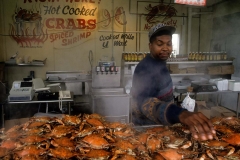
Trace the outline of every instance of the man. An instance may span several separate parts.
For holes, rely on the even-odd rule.
[[[175,28],[171,26],[167,26],[163,24],[159,23],[151,28],[149,32],[149,44],[150,54],[145,57],[137,66],[134,73],[132,85],[133,106],[132,111],[132,115],[133,123],[137,125],[150,125],[157,124],[170,125],[176,123],[181,123],[185,124],[189,127],[193,137],[197,139],[202,140],[213,139],[215,132],[212,125],[211,121],[207,118],[201,113],[196,113],[190,112],[180,107],[173,103],[173,86],[171,77],[168,70],[166,66],[166,61],[169,57],[172,52],[172,35],[175,31]]]

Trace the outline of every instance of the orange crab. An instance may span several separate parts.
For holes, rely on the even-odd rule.
[[[30,135],[25,137],[20,139],[20,142],[24,144],[28,144],[26,145],[31,144],[35,144],[40,143],[44,141],[47,141],[48,139],[49,138],[37,135]]]
[[[189,141],[185,138],[177,137],[173,135],[168,135],[170,136],[164,136],[163,139],[165,143],[163,144],[168,148],[184,148],[184,149],[188,148],[192,145],[191,141]]]
[[[214,159],[214,157],[212,153],[214,153],[214,155],[228,156],[234,153],[235,149],[234,147],[230,146],[229,147],[229,143],[222,141],[214,140],[210,140],[212,141],[205,141],[200,143],[206,147],[206,148],[210,148],[206,150],[207,155],[211,158]]]
[[[65,135],[72,133],[74,131],[73,126],[72,126],[59,125],[55,127],[52,131],[50,135],[58,138],[63,136],[67,136]]]
[[[125,155],[126,154],[135,156],[137,154],[133,151],[135,148],[136,147],[129,142],[129,141],[121,139],[117,139],[119,140],[114,144],[114,148],[112,152],[114,153],[114,154],[111,160],[112,160],[119,159],[117,158],[121,155]]]
[[[147,148],[150,153],[152,153],[158,150],[162,147],[163,143],[161,139],[157,138],[154,134],[152,134],[148,136],[146,144]]]
[[[66,137],[62,137],[58,138],[53,138],[55,139],[51,140],[51,144],[55,147],[59,147],[60,146],[69,148],[71,150],[75,149],[75,145],[74,140],[73,142],[70,138]]]
[[[18,157],[23,157],[27,155],[42,155],[47,153],[47,150],[40,147],[36,145],[27,145],[29,146],[25,146],[22,150],[18,151],[15,152],[15,155],[16,153]]]
[[[111,152],[105,151],[107,150],[99,149],[93,149],[91,150],[87,153],[82,156],[88,159],[107,159],[111,156]]]
[[[76,147],[81,149],[83,147],[95,149],[108,149],[110,145],[107,141],[107,140],[103,138],[100,134],[93,134],[89,135],[85,137],[79,142],[80,144],[80,145]]]
[[[65,115],[62,119],[62,122],[64,122],[64,124],[69,125],[79,125],[81,122],[80,115],[76,116]]]
[[[97,129],[104,129],[105,127],[103,123],[101,122],[102,121],[96,118],[89,118],[91,119],[86,119],[86,122],[91,125],[91,126],[96,128]]]
[[[240,133],[232,133],[234,134],[230,134],[224,137],[222,137],[222,140],[232,145],[236,146],[240,146]]]
[[[123,130],[113,132],[113,135],[119,138],[125,138],[134,136],[134,134],[135,134],[133,129],[129,127],[130,128],[127,128]]]
[[[9,150],[7,148],[1,147],[0,148],[0,158],[5,156],[8,155]]]
[[[51,148],[49,151],[48,155],[58,158],[63,159],[69,159],[78,155],[77,153],[72,151],[69,149],[65,147],[59,147],[55,148]]]
[[[7,139],[8,140],[4,140],[2,143],[1,141],[1,147],[5,148],[9,150],[13,150],[14,149],[22,146],[20,143],[15,141],[16,140]]]
[[[167,149],[163,150],[160,150],[156,153],[158,153],[163,157],[165,158],[163,159],[170,160],[170,157],[174,157],[175,160],[181,160],[183,157],[183,155],[179,153],[178,154],[178,149]]]

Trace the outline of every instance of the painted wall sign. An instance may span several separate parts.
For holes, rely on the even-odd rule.
[[[158,3],[150,3],[146,5],[144,9],[145,9],[146,13],[145,20],[146,23],[142,24],[144,25],[142,26],[144,31],[148,31],[151,27],[157,23],[164,23],[168,25],[173,25],[171,26],[177,27],[177,19],[174,17],[176,17],[178,12],[174,5],[174,4],[170,3],[172,2],[166,3],[162,0]]]
[[[192,5],[201,6],[205,6],[206,4],[206,0],[175,0],[175,3],[183,4]]]
[[[96,29],[98,9],[97,5],[93,4],[94,3],[100,4],[101,0],[97,1],[89,0],[90,1],[71,0],[67,0],[64,4],[55,2],[60,2],[57,0],[52,0],[51,3],[42,3],[45,2],[50,2],[42,0],[36,1],[28,0],[24,0],[20,7],[19,3],[16,5],[13,23],[10,26],[10,35],[21,47],[26,48],[32,48],[41,47],[46,41],[50,40],[50,43],[53,43],[55,48],[70,48],[81,44],[92,38],[92,32]],[[75,5],[69,5],[65,3],[72,3],[75,2]],[[35,4],[29,6],[25,3]],[[38,5],[40,7],[35,7]]]
[[[116,7],[113,13],[113,15],[111,15],[111,12],[107,9],[103,9],[102,11],[101,20],[99,21],[103,22],[101,25],[102,28],[110,28],[112,24],[113,23],[117,25],[123,26],[128,24],[127,23],[126,16],[124,12],[125,12],[123,7],[121,5],[120,7]],[[101,43],[102,41],[102,48],[109,48],[109,41],[113,41],[113,44],[111,44],[115,47],[120,46],[118,47],[127,46],[128,40],[134,40],[134,35],[132,34],[128,34],[122,33],[124,34],[114,34],[104,35],[100,35],[99,40]]]

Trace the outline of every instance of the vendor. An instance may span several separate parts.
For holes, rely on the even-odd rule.
[[[191,134],[195,139],[204,140],[213,139],[216,133],[210,120],[201,113],[190,112],[180,107],[173,103],[173,86],[171,77],[169,72],[166,66],[166,61],[170,56],[172,52],[172,34],[176,31],[175,27],[171,26],[167,26],[161,23],[159,23],[151,28],[149,32],[149,46],[150,54],[145,57],[137,66],[134,73],[133,78],[132,94],[133,98],[132,118],[135,125],[157,125],[155,124],[170,125],[176,123],[181,123],[189,126]]]

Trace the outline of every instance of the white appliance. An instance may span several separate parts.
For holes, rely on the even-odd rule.
[[[116,66],[114,61],[100,61],[98,65],[99,66],[93,67],[92,76],[92,88],[91,92],[92,92],[91,96],[92,110],[93,113],[97,113],[105,117],[105,119],[111,122],[115,122],[117,121],[123,123],[129,123],[130,97],[129,95],[124,93],[124,88],[120,88],[120,82],[121,68],[117,66]]]
[[[31,101],[33,99],[35,92],[34,93],[32,82],[15,81],[14,80],[12,87],[10,91],[10,95],[8,97],[8,101]]]

